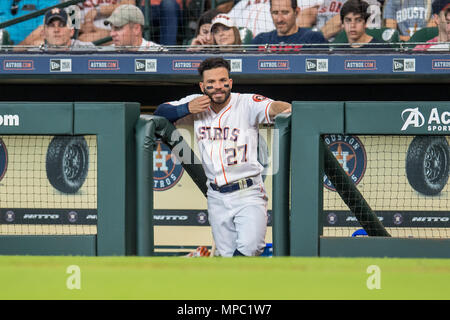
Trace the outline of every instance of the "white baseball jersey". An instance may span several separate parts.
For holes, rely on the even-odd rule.
[[[275,29],[270,12],[270,4],[269,0],[241,0],[232,8],[228,14],[234,21],[238,28],[245,28],[249,29],[252,33],[254,38],[258,34],[262,32],[267,32],[271,31]]]
[[[273,100],[256,94],[247,94],[231,93],[230,103],[217,114],[210,108],[203,113],[191,114],[177,121],[174,125],[187,124],[193,124],[195,137],[197,141],[204,170],[209,181],[219,186],[226,185],[245,178],[260,175],[263,169],[257,158],[258,152],[258,127],[260,123],[270,123],[269,112]],[[173,105],[179,105],[187,103],[202,95],[194,94],[177,101],[168,102]]]

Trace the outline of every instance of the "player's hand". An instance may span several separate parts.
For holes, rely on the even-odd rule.
[[[196,113],[200,113],[206,111],[210,105],[211,101],[209,97],[207,95],[203,95],[203,96],[198,97],[189,102],[188,107],[189,111],[194,114]]]

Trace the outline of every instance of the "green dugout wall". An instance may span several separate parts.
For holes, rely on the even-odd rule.
[[[97,187],[94,191],[97,217],[96,231],[85,234],[64,234],[64,232],[53,235],[18,232],[14,235],[14,226],[9,225],[11,232],[3,232],[0,236],[0,254],[7,255],[23,254],[44,255],[128,255],[136,253],[136,198],[135,194],[136,184],[135,162],[136,158],[134,128],[140,112],[140,105],[136,103],[54,103],[38,102],[34,103],[18,102],[0,102],[0,114],[2,118],[0,129],[0,138],[7,140],[13,137],[25,137],[36,136],[38,140],[49,136],[95,136],[95,155],[97,171],[94,173]],[[57,211],[56,207],[45,208],[45,203],[49,199],[43,199],[44,207],[39,209],[49,215],[36,215],[30,217],[52,217],[52,210]],[[6,185],[5,179],[13,174],[14,164],[10,160],[4,179],[0,184],[0,188]],[[57,191],[53,190],[48,192],[55,198],[64,196],[69,198],[86,191],[80,191],[75,195],[63,195]],[[2,193],[3,201],[8,201],[8,192]],[[9,222],[3,217],[1,227],[7,226]],[[44,185],[47,183],[44,178],[40,183]],[[14,204],[14,206],[20,206],[25,204]],[[15,217],[9,213],[8,218]]]
[[[324,146],[321,142],[321,134],[375,135],[448,135],[448,131],[441,128],[448,127],[450,107],[450,102],[304,102],[294,101],[292,116],[276,117],[276,127],[284,134],[279,134],[280,150],[286,150],[286,142],[290,139],[290,149],[280,153],[279,163],[287,164],[274,176],[274,190],[285,190],[281,192],[274,192],[274,255],[309,256],[345,256],[354,257],[359,256],[388,257],[450,257],[450,239],[438,239],[379,237],[322,237],[323,189],[323,156]],[[443,126],[433,128],[433,122],[440,121]],[[290,194],[286,191],[290,183]]]

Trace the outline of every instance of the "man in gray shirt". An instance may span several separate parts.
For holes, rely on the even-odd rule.
[[[407,42],[414,33],[422,28],[426,27],[430,18],[431,4],[431,0],[386,0],[383,11],[383,17],[385,20],[385,25],[386,27],[399,30],[400,40]]]
[[[71,18],[70,20],[67,13],[64,9],[54,8],[46,12],[44,20],[44,25],[43,29],[44,41],[39,44],[39,50],[44,50],[81,51],[85,50],[88,51],[97,50],[96,46],[91,42],[83,42],[78,40],[72,39],[75,30],[73,29]]]

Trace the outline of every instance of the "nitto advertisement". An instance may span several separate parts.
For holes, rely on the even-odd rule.
[[[96,136],[30,136],[26,135],[14,136],[0,136],[0,234],[95,234],[97,222],[97,151]]]
[[[446,238],[450,237],[450,198],[448,180],[450,156],[448,138],[444,136],[363,136],[341,135],[325,135],[324,139],[330,149],[364,198],[386,228],[390,229],[391,235],[416,236]],[[337,227],[354,229],[360,227],[359,223],[336,192],[328,177],[324,176],[324,212],[323,223],[326,232],[336,235],[331,227]],[[411,112],[408,117],[411,123],[416,123],[413,117]]]

